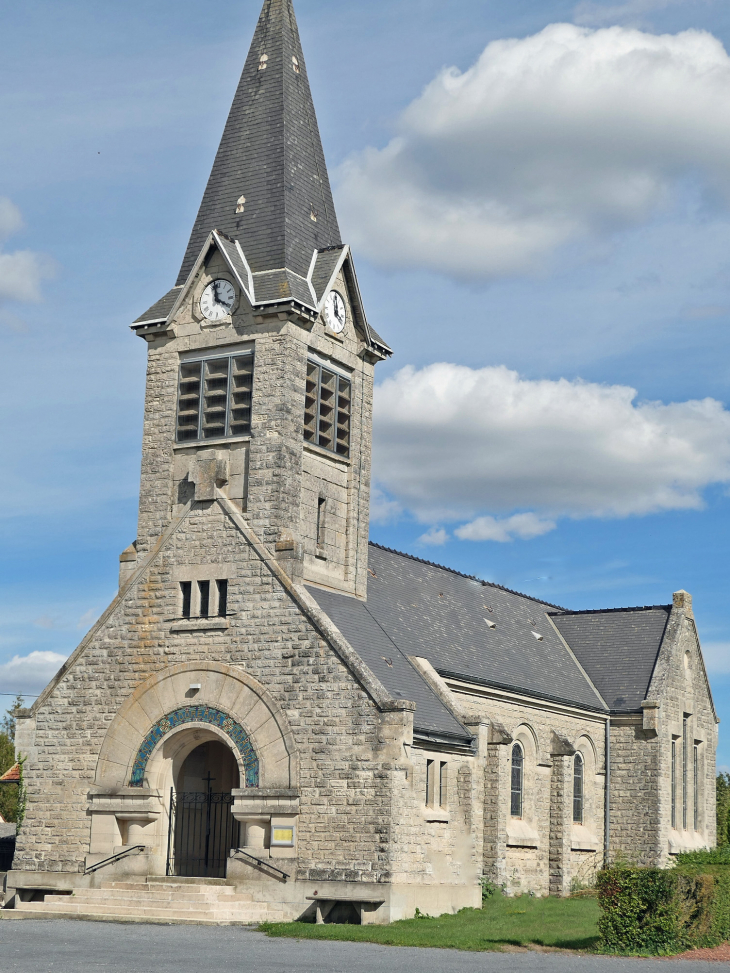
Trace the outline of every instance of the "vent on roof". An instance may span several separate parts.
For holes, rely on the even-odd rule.
[[[293,55],[292,57],[292,61],[293,69],[296,73],[300,73],[300,68],[299,63],[297,57]]]
[[[536,640],[541,641],[543,640],[543,635],[533,630],[531,633]]]
[[[265,70],[267,66],[268,56],[269,55],[263,54],[260,56],[258,70]]]
[[[496,628],[496,623],[493,621],[487,618],[484,619],[489,628],[492,629]]]
[[[482,606],[484,607],[484,609],[491,613],[495,610],[491,607],[486,605],[486,604]]]
[[[244,213],[244,206],[246,201],[246,197],[242,195],[238,199],[236,205],[236,211],[235,209],[236,214]]]

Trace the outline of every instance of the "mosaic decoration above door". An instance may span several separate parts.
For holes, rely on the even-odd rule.
[[[143,787],[148,760],[159,743],[168,732],[182,725],[190,723],[204,723],[216,726],[228,736],[242,757],[245,773],[245,787],[259,787],[259,762],[248,735],[243,727],[224,712],[206,705],[191,705],[178,708],[157,721],[140,746],[133,765],[130,781],[130,787]]]

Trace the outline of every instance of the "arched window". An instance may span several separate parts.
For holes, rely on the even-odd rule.
[[[578,751],[574,758],[573,793],[573,822],[579,824],[583,824],[584,806],[584,763],[582,755]]]
[[[512,748],[511,759],[511,816],[519,818],[522,817],[523,798],[524,766],[524,756],[522,748],[519,743],[515,743]]]

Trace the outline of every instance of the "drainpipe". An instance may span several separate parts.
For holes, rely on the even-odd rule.
[[[604,867],[608,867],[609,863],[610,843],[610,823],[611,767],[610,734],[610,717],[606,719],[605,728],[605,797],[604,820]]]

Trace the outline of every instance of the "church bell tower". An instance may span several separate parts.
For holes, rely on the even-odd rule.
[[[149,344],[138,533],[137,542],[122,555],[122,575],[135,567],[188,505],[213,503],[222,494],[237,506],[260,539],[296,582],[303,581],[366,597],[373,375],[375,364],[392,352],[367,322],[349,247],[341,240],[297,26],[291,0],[265,0],[175,286],[131,326]]]

